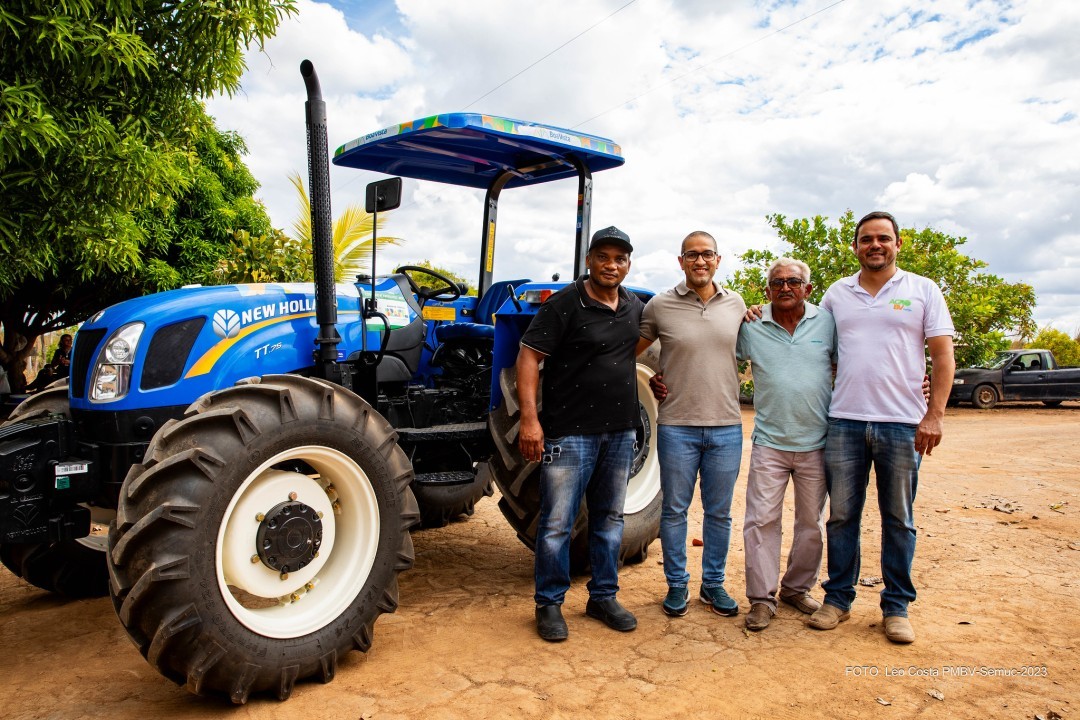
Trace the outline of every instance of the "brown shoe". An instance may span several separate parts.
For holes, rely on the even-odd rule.
[[[765,603],[753,603],[749,612],[744,621],[746,629],[752,631],[758,631],[762,630],[768,626],[774,613],[772,609]]]
[[[915,636],[912,626],[908,618],[903,616],[888,616],[884,618],[884,629],[886,637],[892,642],[900,644],[908,644],[914,642]]]
[[[821,608],[821,603],[815,599],[807,592],[788,595],[780,594],[781,601],[795,608],[805,614],[812,614]]]
[[[836,628],[839,623],[850,619],[850,612],[842,610],[830,604],[824,604],[816,611],[811,616],[809,620],[810,627],[821,630],[830,630]]]

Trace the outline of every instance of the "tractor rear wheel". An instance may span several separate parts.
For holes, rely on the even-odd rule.
[[[13,573],[36,587],[72,598],[85,598],[102,597],[108,594],[108,573],[106,564],[104,535],[92,535],[86,538],[48,543],[0,544],[0,562]],[[70,418],[66,380],[58,380],[43,390],[31,396],[15,408],[6,422],[0,423],[0,427],[19,421],[57,414]],[[91,508],[96,521],[108,523],[98,515],[98,508]]]
[[[252,693],[269,692],[285,700],[297,681],[313,677],[327,683],[334,677],[339,658],[351,649],[368,650],[377,616],[397,609],[399,572],[413,565],[413,549],[409,528],[419,517],[409,485],[413,473],[389,423],[361,398],[338,386],[297,376],[273,375],[247,380],[196,401],[181,420],[168,422],[154,435],[142,465],[134,465],[123,483],[116,522],[110,530],[108,557],[114,610],[144,657],[164,675],[197,694],[225,695],[239,705]]]
[[[638,449],[629,480],[624,508],[624,527],[619,564],[642,562],[647,556],[649,546],[658,536],[662,497],[660,487],[658,456],[656,450],[656,424],[658,404],[649,387],[649,378],[659,370],[659,344],[655,343],[637,359],[637,388],[642,424],[638,431]],[[534,550],[540,507],[540,468],[538,463],[524,461],[517,446],[519,422],[516,369],[511,367],[503,370],[499,378],[504,401],[489,415],[488,421],[496,449],[490,462],[483,466],[481,472],[489,474],[501,491],[500,509],[523,543]],[[578,514],[571,538],[571,570],[576,573],[586,572],[589,564],[587,512],[583,505]]]

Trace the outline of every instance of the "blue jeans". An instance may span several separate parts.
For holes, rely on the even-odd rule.
[[[687,587],[690,580],[686,567],[687,516],[699,472],[701,481],[701,499],[704,512],[703,531],[702,584],[706,587],[723,586],[730,538],[731,520],[730,510],[742,454],[742,425],[712,427],[659,425],[657,439],[663,501],[660,525],[664,571],[669,587]]]
[[[570,585],[570,548],[571,534],[583,497],[587,503],[590,559],[593,575],[587,586],[592,599],[614,598],[618,590],[618,560],[623,531],[623,513],[626,491],[636,447],[636,430],[629,429],[617,432],[546,438],[541,467],[540,506],[535,553],[535,601],[537,605],[560,605]]]
[[[848,610],[856,597],[855,584],[858,580],[861,559],[860,528],[871,464],[875,471],[878,502],[881,518],[881,567],[885,586],[880,595],[880,605],[884,616],[907,616],[907,605],[917,597],[910,573],[916,544],[913,507],[917,486],[920,458],[914,447],[916,425],[902,423],[872,422],[830,418],[825,450],[826,482],[830,497],[830,516],[826,526],[827,536],[828,579],[824,584],[825,602],[843,610]]]

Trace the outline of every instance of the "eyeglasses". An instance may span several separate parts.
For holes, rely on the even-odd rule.
[[[802,279],[798,278],[792,278],[788,279],[782,278],[776,278],[769,281],[770,287],[777,290],[782,289],[785,285],[794,289],[798,289],[807,282]]]
[[[694,251],[684,252],[681,256],[684,261],[691,262],[696,262],[699,258],[709,262],[715,260],[718,256],[716,252],[709,250],[700,252]]]

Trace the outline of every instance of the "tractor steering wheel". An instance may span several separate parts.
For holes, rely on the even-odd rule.
[[[431,269],[419,266],[405,265],[397,268],[394,272],[404,274],[412,291],[421,299],[422,304],[430,300],[434,300],[442,302],[453,302],[461,296],[461,289],[458,284],[445,276]],[[420,287],[407,272],[415,272],[427,275],[439,281],[443,285],[438,285],[433,288]]]

